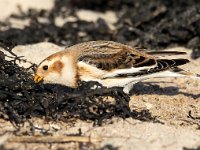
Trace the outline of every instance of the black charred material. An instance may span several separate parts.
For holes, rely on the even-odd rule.
[[[95,82],[79,82],[80,85],[78,89],[72,89],[64,86],[58,85],[45,85],[43,84],[37,85],[33,83],[32,75],[29,72],[29,70],[22,68],[15,64],[15,61],[6,61],[5,58],[4,53],[0,52],[0,117],[12,122],[17,125],[23,122],[32,117],[46,117],[47,119],[60,120],[67,122],[76,121],[76,119],[81,119],[87,121],[93,121],[95,124],[100,125],[109,121],[113,117],[118,117],[123,118],[132,117],[140,120],[147,121],[158,121],[147,111],[143,111],[139,112],[135,111],[131,111],[129,107],[129,103],[130,97],[123,92],[122,88],[112,88],[108,89]],[[114,102],[108,102],[108,97],[114,98]],[[7,49],[11,52],[11,48]]]

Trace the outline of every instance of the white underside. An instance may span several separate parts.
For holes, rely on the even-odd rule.
[[[84,81],[96,81],[100,83],[104,86],[109,88],[110,87],[124,87],[124,91],[125,93],[129,93],[129,92],[132,88],[133,84],[134,84],[141,81],[151,78],[157,78],[174,77],[185,77],[185,75],[180,74],[169,71],[165,71],[163,72],[155,73],[150,75],[140,76],[132,78],[131,77],[129,78],[121,78],[99,79],[90,78],[86,77],[88,78],[83,78]]]
[[[86,74],[82,74],[81,79],[81,80],[86,81],[96,81],[100,83],[104,86],[109,88],[112,87],[124,87],[124,92],[127,93],[132,89],[133,84],[151,78],[157,78],[174,77],[185,77],[185,75],[169,71],[165,71],[147,75],[139,76],[131,78],[132,77],[124,78],[114,78],[115,75],[119,74],[134,73],[144,69],[148,69],[150,67],[145,67],[126,69],[121,69],[111,72],[101,71],[103,70],[98,69],[95,67],[81,62],[79,65],[89,68],[94,75],[95,73],[95,76],[99,75],[99,77],[98,78],[91,75]]]

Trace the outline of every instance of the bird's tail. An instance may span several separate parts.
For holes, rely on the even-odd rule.
[[[190,73],[192,72],[186,71],[178,67],[176,67],[170,70],[173,72],[181,75],[190,77],[200,79],[200,74]]]

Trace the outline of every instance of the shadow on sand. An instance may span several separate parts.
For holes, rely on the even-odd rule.
[[[149,95],[153,94],[160,95],[170,95],[168,96],[178,95],[180,94],[185,96],[188,97],[193,97],[191,98],[196,99],[200,97],[200,94],[194,94],[180,91],[180,88],[175,86],[160,87],[160,86],[155,83],[160,83],[158,82],[141,82],[136,84],[135,84],[132,89],[130,94],[132,95],[136,94],[143,95]]]

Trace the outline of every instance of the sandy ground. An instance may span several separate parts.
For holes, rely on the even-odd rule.
[[[80,120],[72,123],[72,124],[54,121],[45,121],[44,119],[32,118],[33,125],[43,130],[36,129],[35,134],[40,134],[45,131],[49,134],[55,135],[74,135],[79,133],[81,129],[82,134],[86,136],[102,138],[101,142],[90,145],[85,145],[85,147],[93,149],[96,148],[101,148],[109,145],[113,148],[126,149],[174,149],[193,148],[200,146],[200,120],[189,117],[189,111],[192,112],[193,117],[199,117],[200,111],[200,95],[199,91],[200,85],[200,81],[196,79],[186,78],[167,78],[163,79],[150,79],[144,82],[136,84],[134,87],[129,105],[131,109],[139,110],[149,110],[152,116],[156,118],[161,123],[157,123],[140,121],[130,118],[124,120],[120,118],[113,118],[110,120],[111,124],[104,124],[101,126],[93,126],[93,123],[84,122]],[[29,61],[33,63],[35,59],[32,56],[33,51],[44,51],[49,50],[48,53],[40,53],[40,57],[34,62],[37,63],[48,55],[63,48],[50,43],[39,43],[37,44],[22,46],[18,46],[14,48],[13,52],[20,56],[24,56]],[[78,148],[83,149],[77,143],[57,144],[11,144],[7,142],[4,143],[5,148],[27,149],[31,149],[32,145],[35,148],[55,149],[59,147]],[[2,134],[7,131],[16,131],[16,128],[9,122],[0,119],[0,133]],[[184,66],[184,68],[195,73],[199,73],[200,58]],[[24,127],[20,128],[19,134],[25,133],[26,131],[30,131],[30,124],[26,123]],[[187,50],[184,48],[175,48],[172,50]],[[36,52],[34,56],[38,56]],[[20,64],[25,66],[28,64]]]
[[[93,138],[101,138],[101,142],[82,143],[72,142],[59,144],[57,143],[52,144],[14,143],[9,143],[8,141],[12,136],[12,132],[14,132],[20,135],[31,131],[31,125],[27,122],[21,127],[16,127],[8,121],[0,119],[0,136],[7,132],[11,133],[5,137],[1,136],[0,139],[0,144],[5,149],[62,149],[98,149],[102,148],[113,149],[136,149],[140,150],[153,149],[160,149],[169,150],[176,149],[180,150],[185,149],[196,149],[200,148],[200,119],[198,118],[200,115],[200,80],[187,78],[175,78],[173,79],[168,78],[164,79],[152,79],[135,85],[132,93],[131,100],[129,104],[131,109],[140,110],[149,110],[152,116],[161,122],[159,123],[141,121],[130,118],[124,120],[120,118],[113,118],[110,120],[111,124],[104,124],[101,126],[93,126],[92,122],[86,122],[79,120],[70,124],[57,121],[48,121],[42,118],[33,118],[30,120],[36,128],[33,135],[39,135],[46,133],[53,136],[77,135],[81,131],[83,135]],[[38,63],[44,58],[50,54],[63,48],[50,43],[40,43],[33,45],[19,46],[14,48],[14,52],[31,62]],[[39,7],[37,2],[32,2],[21,0],[16,1],[8,0],[1,0],[0,8],[3,13],[0,18],[0,19],[5,18],[12,12],[16,12],[16,3],[20,3],[22,5],[22,9],[26,10],[31,7],[38,8],[50,9],[54,2],[50,0],[40,1]],[[200,74],[199,66],[200,64],[200,58],[184,66],[185,69]],[[33,51],[37,58],[36,62],[32,55]],[[19,64],[23,66],[28,67],[29,64]],[[193,118],[188,115],[191,110]],[[4,7],[9,4],[10,7]],[[185,50],[184,48],[180,48],[181,50]],[[37,53],[34,51],[40,51]]]

